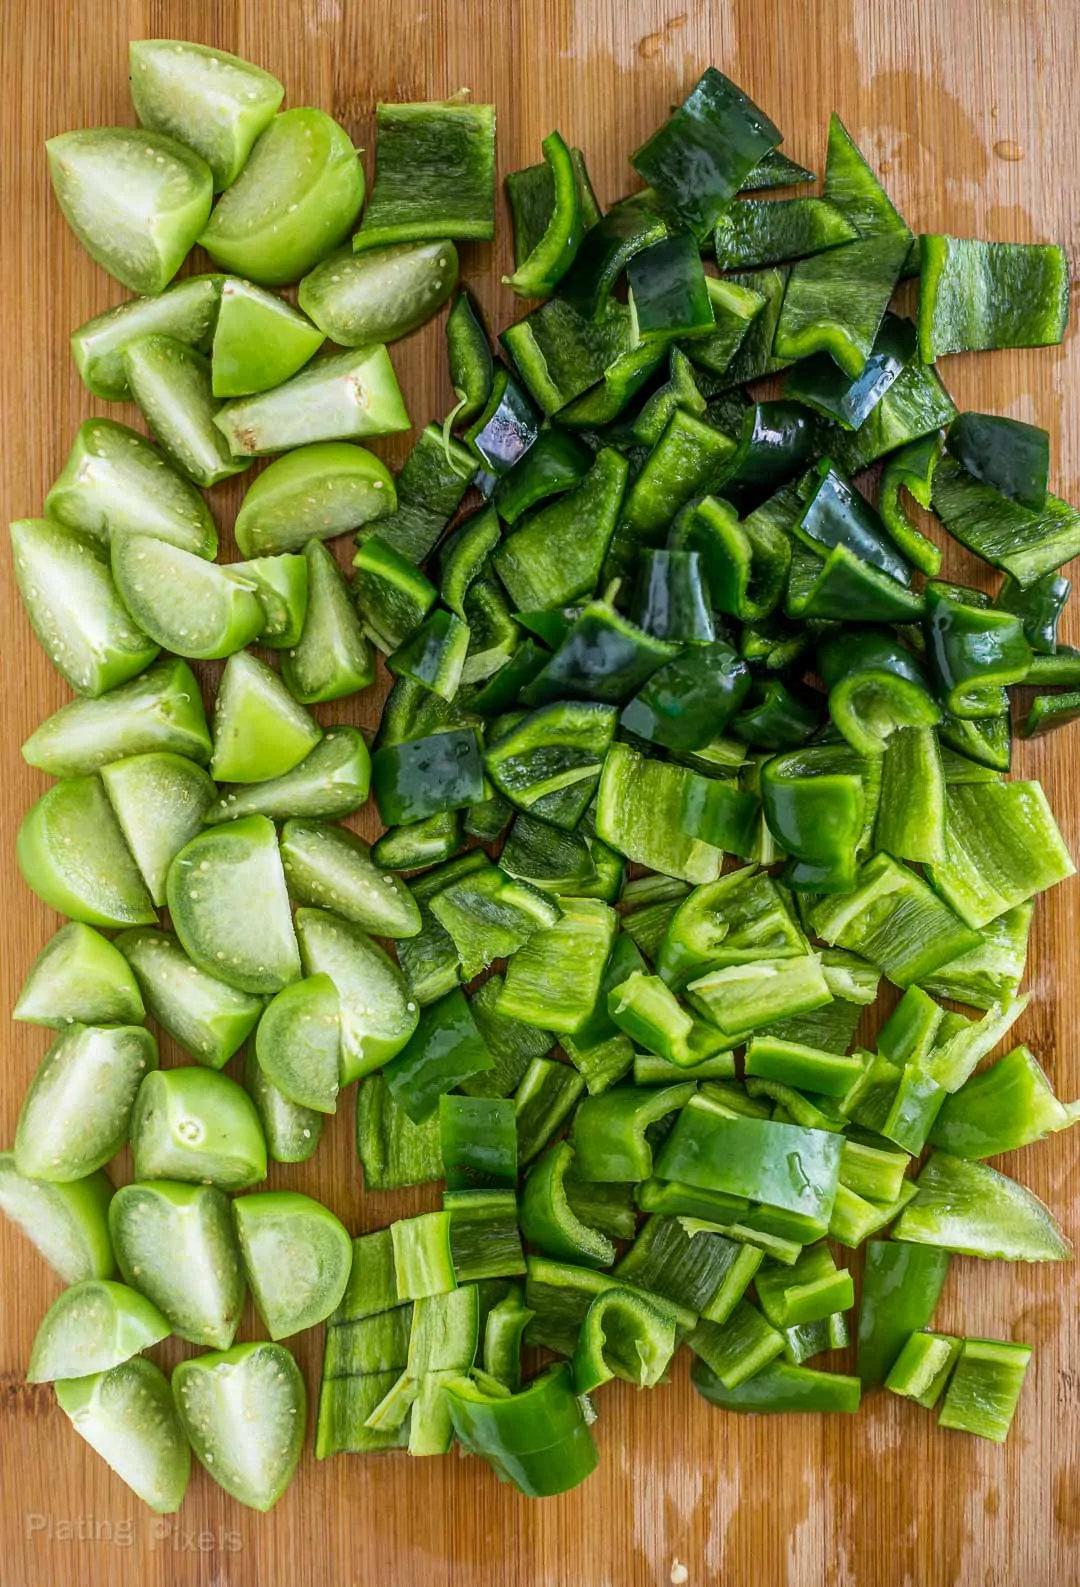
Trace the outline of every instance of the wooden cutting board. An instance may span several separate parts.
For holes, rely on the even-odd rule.
[[[1006,1447],[936,1430],[933,1415],[879,1393],[856,1419],[724,1417],[693,1394],[681,1360],[669,1387],[640,1395],[621,1383],[600,1392],[600,1471],[572,1495],[532,1504],[506,1489],[476,1460],[342,1457],[320,1465],[308,1454],[287,1496],[268,1517],[240,1509],[198,1469],[179,1517],[154,1519],[73,1433],[48,1389],[22,1382],[32,1335],[59,1282],[8,1225],[0,1226],[0,1584],[4,1587],[256,1587],[610,1587],[672,1583],[807,1587],[1064,1587],[1080,1575],[1080,1330],[1074,1272],[955,1261],[936,1325],[1032,1343],[1036,1355]],[[285,81],[289,103],[328,109],[371,151],[375,100],[443,97],[464,85],[498,107],[500,170],[532,163],[552,126],[583,150],[604,203],[633,185],[627,157],[711,62],[738,80],[786,132],[785,151],[820,169],[829,111],[838,110],[914,228],[1009,240],[1063,240],[1076,261],[1080,212],[1076,0],[803,0],[333,0],[4,0],[0,149],[4,205],[0,375],[5,441],[0,487],[6,518],[36,514],[82,417],[107,412],[137,424],[137,415],[98,404],[83,391],[64,345],[70,329],[123,295],[75,244],[50,196],[42,140],[72,127],[133,121],[125,85],[129,37],[189,37],[249,56]],[[9,1008],[33,955],[58,923],[23,887],[12,856],[17,822],[46,779],[22,765],[17,746],[68,694],[34,642],[3,558],[0,979]],[[1062,349],[947,359],[942,374],[958,403],[1033,420],[1052,432],[1054,489],[1080,499],[1080,342],[1072,333]],[[1031,944],[1032,1005],[1018,1027],[1067,1098],[1080,1093],[1080,880],[1040,902]],[[272,1171],[270,1184],[304,1188],[329,1203],[356,1233],[437,1204],[433,1187],[395,1196],[363,1195],[345,1106],[309,1166]],[[1043,778],[1073,852],[1080,856],[1080,729],[1019,750],[1018,771]],[[1009,1163],[1080,1236],[1080,1140],[1075,1134],[1029,1149]],[[440,320],[392,351],[416,422],[444,413],[451,401]],[[464,270],[499,328],[516,310],[497,280],[511,263],[508,223],[492,248],[463,249]],[[11,1141],[21,1094],[46,1043],[44,1032],[9,1025],[0,1138]],[[319,1329],[295,1346],[314,1400],[322,1346]],[[230,524],[242,485],[221,490],[220,522]],[[373,724],[377,703],[346,702],[347,718]],[[1080,643],[1080,616],[1069,610],[1063,637]],[[949,572],[972,578],[970,560],[958,555]]]

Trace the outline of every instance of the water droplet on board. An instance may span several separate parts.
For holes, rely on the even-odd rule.
[[[1017,162],[1024,159],[1024,149],[1014,140],[1004,139],[994,143],[993,152],[998,158],[1010,162]]]

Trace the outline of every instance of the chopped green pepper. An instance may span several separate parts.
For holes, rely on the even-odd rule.
[[[931,1155],[917,1180],[918,1194],[902,1213],[894,1231],[897,1240],[988,1259],[1035,1262],[1071,1260],[1072,1247],[1050,1210],[1024,1186],[978,1161],[966,1161],[938,1149]]]
[[[954,238],[946,235],[923,235],[919,295],[919,342],[922,361],[929,364],[945,353],[1004,347],[1046,346],[1061,342],[1067,322],[1070,274],[1064,250],[1057,245],[996,243]]]

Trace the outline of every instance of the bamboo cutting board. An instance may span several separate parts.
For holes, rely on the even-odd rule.
[[[1031,1342],[1036,1356],[1005,1448],[937,1430],[931,1414],[877,1393],[857,1419],[738,1419],[715,1411],[693,1394],[681,1359],[667,1388],[643,1395],[620,1383],[600,1391],[600,1471],[570,1496],[531,1504],[505,1488],[477,1461],[342,1457],[317,1465],[309,1451],[287,1496],[268,1517],[240,1509],[197,1468],[181,1515],[155,1519],[73,1433],[48,1387],[23,1384],[30,1341],[59,1281],[8,1225],[0,1226],[0,1587],[375,1587],[623,1587],[684,1582],[732,1587],[1064,1587],[1080,1576],[1080,1289],[1073,1272],[954,1261],[936,1326]],[[820,170],[828,112],[838,110],[914,228],[1017,241],[1060,240],[1078,257],[1080,141],[1075,98],[1080,63],[1075,0],[523,0],[87,0],[4,0],[0,143],[4,205],[0,380],[5,443],[0,492],[6,519],[36,514],[82,417],[112,411],[86,395],[65,350],[68,330],[123,294],[76,246],[49,194],[42,140],[74,126],[133,122],[125,84],[129,37],[189,37],[246,55],[283,79],[290,105],[321,105],[371,149],[375,100],[443,97],[463,85],[497,105],[501,172],[532,162],[552,126],[583,148],[604,203],[633,185],[626,158],[711,62],[735,78],[786,132],[785,151]],[[12,853],[18,818],[46,781],[23,765],[17,746],[66,696],[19,611],[8,556],[3,557],[3,763],[0,778],[0,976],[5,1009],[56,920],[21,884]],[[1080,499],[1080,340],[1072,333],[1061,349],[947,359],[942,374],[958,404],[1019,416],[1051,430],[1054,489]],[[1032,1004],[1018,1028],[1067,1098],[1080,1094],[1080,879],[1040,902],[1031,944]],[[435,1190],[363,1196],[346,1107],[329,1127],[313,1164],[271,1171],[270,1184],[310,1190],[359,1232],[437,1204]],[[1080,1236],[1080,1138],[1067,1134],[1004,1163],[1054,1206],[1074,1240]],[[1018,771],[1043,778],[1071,849],[1080,858],[1079,729],[1019,750]],[[440,320],[392,351],[415,422],[444,413],[451,401]],[[492,248],[465,248],[462,267],[498,329],[516,310],[497,279],[511,264],[508,223]],[[8,1025],[0,1140],[11,1141],[22,1091],[46,1044],[45,1032]],[[314,1400],[322,1345],[318,1329],[295,1347]],[[347,717],[372,725],[378,705],[346,701]],[[222,490],[222,527],[230,523],[242,486]],[[1063,638],[1080,644],[1080,614],[1066,614]],[[972,578],[971,560],[958,555],[947,571]],[[240,1337],[256,1337],[250,1310]]]

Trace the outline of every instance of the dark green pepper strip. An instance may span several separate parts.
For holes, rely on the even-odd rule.
[[[1080,718],[1080,690],[1052,695],[1038,695],[1033,698],[1028,711],[1020,727],[1020,735],[1024,738],[1036,737],[1061,726],[1065,726]]]
[[[821,726],[825,712],[824,698],[802,689],[795,691],[779,678],[771,678],[754,686],[744,707],[731,721],[730,730],[737,739],[770,750],[784,750],[805,744]]]
[[[437,599],[437,591],[417,566],[376,535],[372,535],[361,544],[354,559],[353,593],[366,631],[383,652],[394,652],[418,628]]]
[[[912,523],[902,504],[901,489],[906,489],[916,502],[926,509],[930,509],[933,476],[944,446],[941,435],[935,432],[901,448],[887,457],[879,482],[878,512],[900,554],[931,579],[940,571],[942,551]]]
[[[542,1374],[519,1393],[499,1396],[484,1391],[469,1377],[455,1377],[442,1387],[455,1433],[466,1449],[485,1458],[501,1480],[510,1481],[527,1497],[544,1497],[568,1491],[589,1476],[598,1463],[598,1454],[574,1388],[571,1367],[562,1362]]]
[[[528,514],[493,556],[494,567],[520,613],[561,607],[594,590],[624,502],[629,471],[627,462],[615,449],[605,447],[596,454],[595,460],[572,481],[564,472],[568,493]],[[559,468],[572,454],[582,464],[585,448],[571,436],[561,436],[567,448]],[[528,469],[535,454],[545,447],[544,437],[562,432],[545,432],[519,466]]]
[[[495,369],[487,404],[465,433],[465,442],[485,470],[498,479],[507,474],[535,442],[540,431],[540,416],[531,399],[503,365],[499,364]]]
[[[713,328],[688,340],[686,352],[694,364],[713,377],[727,379],[730,369],[756,322],[766,311],[766,298],[764,294],[734,280],[706,277],[705,286],[713,317]]]
[[[550,178],[551,212],[542,234],[522,254],[518,246],[522,228],[514,210],[516,268],[511,276],[503,277],[503,283],[521,296],[528,298],[548,297],[573,262],[585,232],[577,170],[570,150],[557,131],[546,136],[541,147]],[[513,193],[511,178],[507,178],[508,192]]]
[[[416,239],[467,238],[491,239],[494,234],[495,107],[456,99],[413,104],[380,102],[376,107],[377,153],[375,181],[352,245],[355,250]]]
[[[608,367],[621,355],[635,347],[630,309],[612,299],[598,320],[586,319],[563,297],[554,297],[501,332],[499,338],[536,403],[549,418],[602,379]]]
[[[691,1382],[699,1394],[712,1404],[725,1410],[755,1413],[856,1413],[859,1408],[861,1386],[857,1378],[808,1368],[775,1360],[733,1390],[728,1390],[704,1360],[695,1360],[691,1370]]]
[[[631,162],[642,179],[654,189],[658,206],[674,228],[690,231],[698,240],[706,236],[759,162],[782,141],[775,126],[732,81],[710,66],[681,105],[658,131],[631,156]]]
[[[939,683],[945,708],[956,717],[975,719],[997,714],[1004,700],[1003,687],[1023,681],[1030,667],[1031,653],[1019,617],[990,608],[989,597],[968,588],[934,580],[926,588],[926,636],[930,660]]]
[[[693,366],[684,351],[673,345],[669,351],[669,378],[649,396],[634,419],[631,432],[634,440],[640,445],[651,447],[658,441],[672,413],[677,407],[700,418],[706,413],[706,401],[695,380]]]
[[[460,1284],[486,1279],[512,1276],[526,1271],[518,1224],[517,1200],[513,1189],[489,1188],[444,1191],[443,1208],[451,1215],[451,1248],[456,1276]]]
[[[517,1145],[514,1106],[508,1099],[493,1097],[473,1097],[445,1094],[438,1100],[443,1164],[447,1184],[450,1189],[501,1187],[515,1188],[517,1181]]]
[[[785,395],[804,404],[847,430],[857,430],[910,362],[916,351],[916,333],[911,323],[886,312],[874,341],[872,352],[858,375],[850,378],[827,353],[819,353],[799,363],[787,376],[784,383]]]
[[[615,1261],[615,1246],[607,1236],[583,1222],[575,1213],[567,1197],[564,1181],[574,1162],[574,1148],[565,1140],[551,1148],[536,1160],[528,1172],[519,1200],[518,1214],[522,1232],[527,1241],[547,1256],[588,1266],[607,1267]]]
[[[686,785],[678,822],[680,830],[691,838],[744,859],[752,859],[761,813],[761,802],[758,794],[743,788],[732,778],[694,776]]]
[[[536,1058],[531,1061],[513,1096],[517,1117],[519,1164],[529,1163],[544,1148],[574,1108],[584,1088],[584,1081],[571,1065],[547,1058]]]
[[[576,1174],[583,1180],[604,1183],[640,1181],[651,1176],[654,1154],[646,1132],[650,1125],[685,1107],[696,1089],[692,1081],[658,1090],[621,1087],[584,1099],[575,1115],[572,1136],[576,1157]]]
[[[680,514],[673,531],[673,540],[700,553],[711,600],[716,609],[751,624],[769,615],[781,601],[791,558],[789,531],[803,508],[792,487],[784,487],[740,522],[733,507],[712,495],[687,505]]]
[[[814,181],[816,176],[812,171],[792,160],[775,147],[764,155],[743,181],[740,193],[763,191]]]
[[[869,164],[836,113],[830,117],[824,190],[826,198],[840,209],[863,237],[886,236],[901,236],[910,244],[911,232],[891,202]]]
[[[546,705],[522,717],[505,731],[498,731],[494,724],[489,734],[484,767],[495,786],[518,807],[567,830],[575,829],[596,788],[605,756],[615,732],[616,716],[612,707],[589,702],[567,701]]]
[[[459,987],[423,1010],[415,1032],[401,1052],[384,1066],[384,1077],[391,1096],[415,1123],[420,1123],[438,1109],[441,1095],[453,1089],[471,1076],[494,1067],[494,1062],[475,1024],[467,1001]]]
[[[397,504],[393,512],[374,521],[359,532],[358,539],[362,541],[374,533],[402,557],[417,564],[423,562],[435,546],[469,486],[475,463],[467,448],[443,434],[441,426],[433,423],[426,426],[417,439],[396,478]]]
[[[792,269],[773,344],[777,358],[798,359],[820,352],[829,353],[852,380],[857,379],[872,354],[881,323],[908,250],[908,240],[905,234],[886,234],[861,238],[799,262]]]
[[[928,1160],[917,1180],[918,1195],[902,1213],[894,1231],[895,1240],[987,1259],[1034,1262],[1071,1260],[1072,1247],[1051,1211],[1025,1187],[981,1162],[962,1160],[937,1149]]]
[[[854,475],[879,458],[913,441],[938,431],[952,421],[957,411],[934,368],[922,364],[916,355],[855,432],[848,432],[838,426],[829,439],[828,448],[835,461],[850,475]]]
[[[536,706],[555,700],[576,699],[623,706],[658,668],[678,654],[678,647],[648,636],[603,601],[592,601],[582,609],[565,640],[535,679],[520,692],[523,703]]]
[[[744,410],[738,446],[717,475],[717,490],[742,512],[758,507],[784,486],[801,475],[817,454],[817,424],[798,403],[778,400],[756,404]]]
[[[912,570],[884,532],[880,519],[861,494],[843,478],[827,459],[819,465],[801,514],[792,527],[793,533],[820,556],[839,545],[845,546],[860,560],[906,586],[911,582]]]
[[[680,902],[666,929],[657,960],[658,971],[673,989],[680,990],[692,974],[760,955],[779,957],[806,953],[805,941],[789,914],[774,878],[752,866],[729,872],[708,886],[697,888]]]
[[[714,316],[701,257],[694,239],[685,233],[664,238],[636,253],[629,262],[627,270],[635,343],[666,343],[708,335],[714,330]]]
[[[483,576],[487,559],[499,542],[500,528],[497,513],[488,505],[471,514],[442,544],[439,551],[440,595],[448,607],[462,622],[467,622],[466,599],[473,584]]]
[[[617,1287],[606,1290],[592,1301],[582,1323],[579,1341],[573,1357],[574,1388],[578,1394],[587,1394],[616,1376],[641,1388],[653,1388],[661,1380],[673,1356],[677,1342],[675,1322],[654,1309],[642,1295],[631,1289]]]
[[[470,1007],[477,1027],[495,1062],[495,1068],[472,1077],[463,1083],[462,1090],[470,1096],[487,1096],[508,1097],[515,1091],[533,1058],[542,1057],[553,1047],[555,1038],[553,1033],[529,1026],[500,1014],[497,1007],[503,984],[503,976],[493,973],[470,998]]]
[[[758,271],[737,273],[724,278],[725,284],[734,284],[763,298],[764,305],[754,316],[734,355],[720,377],[725,388],[732,388],[786,368],[792,360],[779,357],[773,351],[775,333],[780,317],[790,273],[789,267],[771,267]]]
[[[948,450],[971,476],[1035,512],[1041,511],[1046,502],[1049,470],[1049,436],[1046,430],[1011,418],[974,412],[965,412],[958,415],[949,428],[946,440]]]
[[[550,652],[530,639],[525,639],[512,653],[506,664],[484,682],[469,698],[469,708],[485,718],[500,715],[515,706],[523,688],[535,678],[550,658]]]
[[[931,1076],[913,1065],[906,1065],[890,1108],[881,1129],[882,1136],[916,1156],[923,1150],[934,1122],[946,1097],[945,1089]]]
[[[707,646],[714,638],[714,627],[704,583],[700,554],[694,550],[647,550],[642,557],[631,612],[632,620],[649,635],[672,642]]]
[[[1000,914],[1074,874],[1075,867],[1039,782],[1018,781],[957,785],[948,789],[945,814],[945,856],[927,871],[933,886],[970,927],[979,930]]]
[[[714,243],[717,266],[722,271],[780,263],[817,253],[854,239],[858,234],[856,229],[833,204],[818,198],[797,197],[785,200],[749,200],[732,206],[717,222],[714,233]]]
[[[445,732],[482,726],[480,720],[459,701],[447,702],[412,679],[401,678],[395,681],[385,702],[381,719],[373,743],[374,750]]]
[[[534,444],[509,473],[500,478],[492,499],[501,519],[514,525],[522,515],[546,499],[572,489],[581,483],[592,464],[593,454],[580,440],[562,431],[546,428],[540,432]]]
[[[1028,1145],[1077,1122],[1076,1104],[1066,1105],[1057,1100],[1048,1078],[1028,1048],[1021,1045],[983,1071],[971,1076],[958,1091],[946,1098],[928,1137],[932,1144],[957,1157],[983,1159]]]
[[[506,1286],[506,1292],[491,1306],[484,1321],[482,1352],[483,1370],[512,1393],[517,1393],[521,1384],[521,1347],[523,1334],[534,1314],[524,1303],[523,1288],[517,1284],[511,1283]]]
[[[614,287],[636,253],[667,236],[666,224],[643,195],[635,195],[611,206],[605,215],[587,231],[580,246],[573,266],[560,283],[561,294],[580,314],[589,319],[599,319],[608,307]]]
[[[741,705],[752,683],[748,667],[726,641],[719,640],[690,647],[655,671],[621,713],[620,725],[642,738],[673,750],[703,749],[723,729]]]
[[[447,318],[446,333],[450,378],[458,403],[452,415],[453,424],[464,427],[482,412],[490,396],[494,374],[494,361],[487,333],[477,304],[466,288],[460,288]]]
[[[551,223],[556,207],[557,195],[553,164],[545,156],[541,163],[506,174],[505,183],[513,228],[515,268],[521,267],[542,241]],[[576,148],[568,151],[577,187],[577,203],[583,230],[589,230],[600,218],[600,211],[594,195],[582,152]]]
[[[1024,588],[1080,552],[1080,512],[1049,492],[1040,511],[1032,511],[969,474],[953,457],[945,456],[934,473],[932,506],[952,536],[979,556],[1012,576]]]
[[[372,754],[372,787],[383,824],[390,826],[402,825],[474,803],[484,796],[485,789],[480,747],[473,729],[459,729],[381,747]]]
[[[864,1386],[871,1387],[884,1382],[910,1334],[929,1325],[951,1263],[947,1252],[876,1240],[867,1245],[859,1322],[857,1373]]]
[[[450,612],[439,608],[432,612],[387,660],[387,668],[393,676],[411,678],[449,702],[455,698],[460,684],[469,642],[469,627]]]
[[[1005,1443],[1032,1354],[1031,1347],[1020,1343],[967,1338],[960,1343],[959,1354],[952,1372],[938,1419],[938,1426],[966,1432],[999,1443]]]
[[[1080,686],[1080,649],[1067,645],[1058,645],[1053,655],[1034,653],[1025,683],[1032,686],[1062,685],[1073,688]],[[1000,769],[1008,769],[1007,765]]]
[[[805,891],[849,893],[854,885],[858,850],[868,815],[868,791],[865,760],[846,745],[822,744],[791,751],[766,762],[761,771],[761,790],[764,815],[772,834],[792,858],[784,877],[789,886]]]
[[[798,1215],[808,1227],[817,1225],[825,1233],[838,1183],[841,1140],[828,1132],[746,1118],[725,1117],[700,1099],[691,1100],[682,1110],[656,1161],[656,1176],[743,1197]]]
[[[592,431],[613,424],[663,363],[665,348],[663,344],[631,347],[621,353],[605,368],[602,379],[559,411],[558,422],[562,427]]]
[[[941,354],[1004,347],[1046,346],[1061,343],[1067,322],[1069,293],[1069,266],[1064,250],[1056,245],[994,243],[923,234],[919,302],[919,347],[923,363],[933,363]]]
[[[960,753],[970,761],[999,773],[1009,771],[1011,763],[1011,740],[1008,713],[977,719],[965,719],[946,713],[937,730],[941,746]],[[1057,657],[1032,657],[1032,667],[1041,660],[1057,661]],[[1031,669],[1024,682],[1032,681]]]
[[[817,650],[817,667],[829,691],[829,711],[834,723],[858,754],[879,756],[898,729],[934,726],[940,720],[941,710],[930,695],[928,678],[919,658],[897,641],[888,629],[850,629],[827,637]]]
[[[603,569],[604,582],[627,573],[640,550],[660,543],[680,508],[693,497],[709,488],[711,482],[720,476],[737,450],[735,441],[682,409],[676,409],[627,493],[620,518]]]
[[[391,870],[415,870],[451,858],[463,845],[461,812],[453,809],[401,827],[387,829],[372,847],[372,857],[379,866]]]
[[[893,983],[903,988],[922,981],[950,959],[977,946],[979,939],[923,880],[885,853],[878,853],[860,870],[855,891],[843,897],[822,899],[810,912],[814,930],[830,945],[843,946],[863,955],[879,966]]]
[[[1020,617],[1025,636],[1034,653],[1053,655],[1057,648],[1057,629],[1061,614],[1071,590],[1070,580],[1052,571],[1023,588],[1011,576],[1007,576],[993,603],[994,607]]]
[[[800,544],[794,546],[784,606],[785,616],[804,620],[820,619],[871,622],[910,622],[921,617],[924,606],[923,597],[864,561],[845,544],[836,545],[824,558]]]

